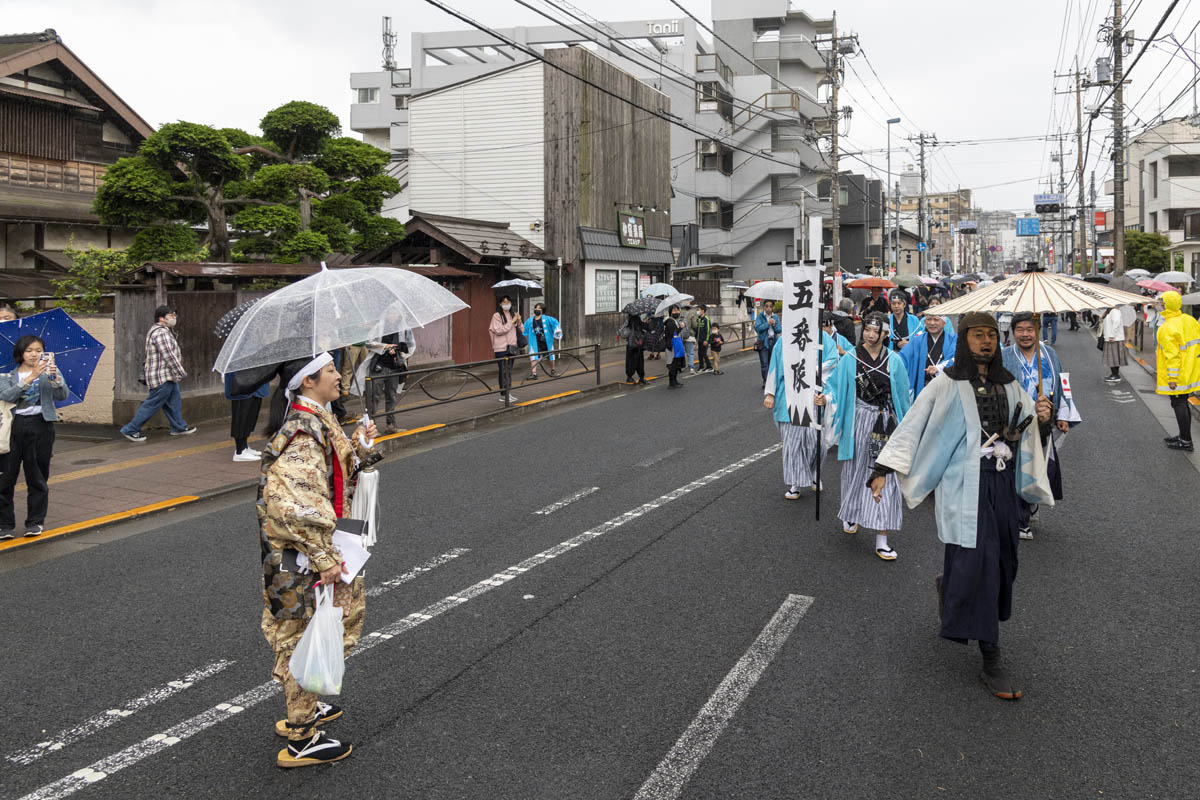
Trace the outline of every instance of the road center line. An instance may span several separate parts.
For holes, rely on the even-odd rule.
[[[49,753],[58,751],[122,720],[144,709],[167,699],[200,681],[218,673],[235,662],[227,660],[220,660],[193,671],[179,679],[170,681],[131,701],[118,708],[110,709],[99,713],[70,728],[60,731],[48,740],[6,756],[6,760],[14,764],[30,765]]]
[[[549,515],[562,508],[599,490],[599,487],[593,486],[579,491],[573,494],[534,512],[535,515]]]
[[[813,602],[813,598],[799,595],[789,595],[756,639],[727,675],[690,725],[635,795],[633,800],[673,800],[678,797],[750,692]]]
[[[350,656],[357,656],[390,639],[492,590],[535,567],[622,526],[656,509],[756,462],[780,449],[780,443],[769,447],[689,483],[535,555],[384,627],[362,638]],[[132,766],[281,692],[280,685],[271,680],[172,727],[27,794],[20,800],[55,800],[66,797],[124,768]]]
[[[420,564],[399,576],[380,583],[365,590],[365,596],[372,597],[383,594],[418,577],[422,574],[429,571],[469,552],[469,549],[461,548],[456,548]]]

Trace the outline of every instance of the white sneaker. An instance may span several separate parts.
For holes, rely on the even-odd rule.
[[[248,449],[239,453],[235,453],[232,458],[232,462],[256,462],[261,460],[261,455]]]

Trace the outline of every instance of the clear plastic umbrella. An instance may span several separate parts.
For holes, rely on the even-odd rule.
[[[784,286],[782,281],[767,280],[759,282],[753,285],[745,294],[756,299],[767,300],[782,301],[784,294]]]
[[[691,302],[695,297],[689,294],[676,292],[662,299],[658,304],[655,311],[654,316],[661,316],[671,307],[675,305],[680,305]]]
[[[642,297],[663,297],[677,293],[678,290],[670,284],[658,282],[650,285],[640,293]]]
[[[231,331],[216,359],[214,370],[224,374],[314,355],[412,328],[420,327],[469,307],[454,294],[428,278],[404,269],[383,267],[328,270],[323,263],[318,273],[271,293],[247,310]]]
[[[1168,283],[1186,285],[1193,283],[1193,279],[1189,274],[1179,271],[1165,271],[1157,274],[1153,276],[1154,280],[1162,281]]]

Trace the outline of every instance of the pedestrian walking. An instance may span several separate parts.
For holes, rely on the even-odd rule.
[[[1014,701],[1022,696],[1021,684],[1004,668],[999,643],[999,623],[1010,618],[1018,563],[1017,502],[1053,504],[1041,446],[1043,436],[1048,435],[1052,412],[1050,401],[1043,396],[1036,404],[1002,363],[997,322],[988,314],[973,312],[964,315],[959,325],[954,364],[930,384],[913,405],[879,455],[870,477],[870,490],[876,502],[886,502],[888,482],[898,477],[903,496],[911,508],[936,491],[935,517],[939,538],[944,543],[943,572],[935,578],[940,620],[939,636],[960,643],[977,640],[982,658],[981,680],[995,697]]]
[[[668,367],[669,389],[681,388],[682,384],[678,379],[678,374],[685,366],[685,346],[682,339],[683,333],[687,326],[686,321],[681,318],[681,312],[678,306],[672,306],[669,310],[669,318],[665,320],[664,330],[667,341],[671,344],[672,359]]]
[[[787,488],[783,497],[788,500],[798,500],[804,487],[817,488],[818,459],[823,462],[827,449],[819,428],[792,424],[788,409],[785,382],[786,369],[783,362],[783,339],[777,339],[772,351],[767,383],[764,392],[763,404],[766,409],[771,410],[780,434],[784,484]]]
[[[563,335],[559,321],[546,313],[544,303],[539,302],[534,305],[533,314],[525,323],[524,332],[527,340],[531,366],[529,379],[536,380],[538,363],[541,358],[546,358],[549,363],[548,372],[552,377],[556,375],[555,368],[556,357],[552,351],[560,348]]]
[[[373,422],[360,426],[349,438],[325,406],[340,396],[340,376],[331,356],[325,352],[310,360],[300,359],[282,364],[266,431],[269,443],[263,454],[256,508],[260,531],[264,607],[260,627],[275,656],[272,677],[282,685],[288,717],[275,723],[275,733],[288,739],[288,747],[279,751],[276,762],[279,767],[301,767],[338,761],[351,754],[352,745],[329,737],[322,727],[344,715],[341,707],[322,702],[317,695],[302,688],[291,673],[289,662],[314,612],[316,583],[333,588],[335,605],[343,612],[343,652],[348,655],[361,637],[365,613],[363,576],[348,576],[333,538],[338,519],[349,515],[356,482],[354,463],[369,454],[363,442],[379,435]]]
[[[860,319],[864,319],[868,314],[875,313],[886,315],[890,312],[890,308],[888,300],[884,298],[880,287],[872,287],[868,296],[864,297],[860,302],[858,311]]]
[[[875,550],[877,557],[887,561],[894,561],[898,554],[888,543],[888,531],[899,531],[902,523],[901,494],[895,477],[889,479],[880,502],[872,497],[866,482],[880,451],[897,424],[903,419],[910,405],[909,380],[900,356],[887,349],[883,341],[886,319],[883,314],[871,313],[863,322],[863,342],[838,362],[822,395],[818,397],[818,404],[833,402],[831,427],[837,439],[839,460],[843,463],[841,477],[841,502],[838,515],[846,534],[857,533],[861,524],[876,531]]]
[[[366,389],[360,376],[361,368],[371,355],[365,341],[342,348],[339,363],[341,378],[341,392],[339,400],[344,403],[349,399],[351,393],[363,394],[365,403]]]
[[[365,381],[364,405],[369,416],[376,421],[380,420],[380,405],[382,400],[383,414],[386,418],[386,433],[397,432],[395,410],[407,373],[407,361],[415,349],[415,338],[410,328],[403,331],[385,335],[377,342],[368,342],[368,349],[372,354],[367,361],[367,375],[371,379]]]
[[[634,376],[637,375],[637,385],[646,385],[645,375],[644,354],[646,343],[646,331],[648,324],[648,315],[630,314],[625,325],[618,333],[619,337],[624,339],[626,343],[626,359],[625,364],[626,384],[634,386]]]
[[[901,353],[910,382],[913,398],[917,397],[928,382],[953,363],[957,340],[956,334],[951,330],[946,330],[945,318],[936,314],[937,306],[941,304],[941,299],[937,296],[930,298],[930,303],[923,317],[923,329],[915,335]]]
[[[697,345],[698,355],[698,368],[700,372],[713,372],[714,368],[709,355],[709,342],[712,332],[712,320],[707,314],[707,308],[706,304],[700,304],[695,318],[693,322],[693,329]]]
[[[1101,336],[1103,366],[1110,368],[1110,374],[1103,379],[1109,383],[1119,383],[1121,379],[1120,374],[1120,367],[1127,365],[1127,356],[1125,344],[1125,328],[1123,322],[1123,312],[1122,307],[1108,309],[1102,317],[1102,331]]]
[[[33,537],[42,534],[48,509],[50,465],[55,438],[54,424],[57,419],[54,401],[68,399],[68,389],[51,353],[46,353],[44,341],[36,335],[26,335],[17,340],[12,352],[14,367],[10,373],[0,376],[0,401],[13,404],[7,445],[8,450],[0,459],[0,540],[12,539],[15,535],[14,489],[18,476],[23,469],[27,490],[24,536]]]
[[[720,330],[720,326],[714,323],[708,341],[708,345],[712,366],[713,374],[718,375],[724,374],[720,368],[721,351],[724,344],[724,339]]]
[[[920,322],[917,317],[908,311],[908,298],[902,289],[896,289],[891,291],[891,296],[889,300],[890,308],[888,335],[888,345],[892,351],[899,352],[907,345],[911,337],[917,333],[920,328]]]
[[[148,397],[141,403],[133,418],[119,430],[125,438],[133,442],[142,443],[148,439],[140,430],[160,409],[164,413],[170,426],[170,436],[193,435],[197,429],[187,424],[182,415],[182,401],[179,384],[188,375],[182,365],[181,351],[174,330],[178,320],[177,312],[171,307],[165,305],[155,308],[155,322],[146,335],[145,343],[144,382],[149,389]]]
[[[1042,340],[1052,346],[1056,344],[1058,328],[1058,318],[1057,314],[1050,313],[1046,314],[1042,314]]]
[[[224,385],[225,397],[230,401],[231,411],[231,419],[230,434],[235,443],[235,451],[232,458],[232,462],[255,462],[261,460],[261,452],[249,447],[248,440],[257,422],[263,400],[270,396],[270,380],[266,381],[249,392],[238,393],[237,388],[237,373],[229,373],[224,376]]]
[[[1062,405],[1063,391],[1060,377],[1061,367],[1055,348],[1047,344],[1037,345],[1038,325],[1034,315],[1024,312],[1013,315],[1012,329],[1014,344],[1001,350],[1004,368],[1016,378],[1023,389],[1031,397],[1040,399],[1044,395],[1049,399],[1055,416]],[[1055,500],[1062,498],[1061,464],[1055,454],[1052,441],[1048,437],[1041,446],[1049,461],[1045,466]],[[1036,505],[1018,501],[1019,522],[1018,535],[1021,540],[1033,540],[1032,520],[1040,508]],[[1056,420],[1057,427],[1065,434],[1071,425],[1064,420]],[[1039,392],[1039,371],[1041,380],[1041,396]],[[1041,354],[1039,363],[1037,355],[1039,349]]]
[[[518,351],[517,340],[517,331],[521,323],[521,315],[512,311],[512,301],[508,295],[504,295],[498,300],[497,309],[490,322],[489,330],[494,356],[498,361],[498,385],[500,390],[499,401],[503,403],[511,403],[517,399],[510,393],[512,366]]]
[[[1170,291],[1162,294],[1161,324],[1158,328],[1156,339],[1156,393],[1168,396],[1178,424],[1179,435],[1164,439],[1167,448],[1192,452],[1194,448],[1191,436],[1191,416],[1187,398],[1200,388],[1200,325],[1195,318],[1181,311],[1182,299],[1178,291]]]
[[[756,335],[756,341],[754,348],[759,356],[763,388],[765,389],[770,357],[776,340],[781,332],[781,317],[774,312],[774,301],[766,300],[755,317],[754,324]]]

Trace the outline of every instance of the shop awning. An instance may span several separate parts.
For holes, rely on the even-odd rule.
[[[580,226],[579,231],[584,259],[588,261],[602,261],[632,264],[659,265],[670,265],[674,263],[675,257],[669,240],[661,237],[646,237],[647,246],[643,248],[621,246],[617,231]]]

